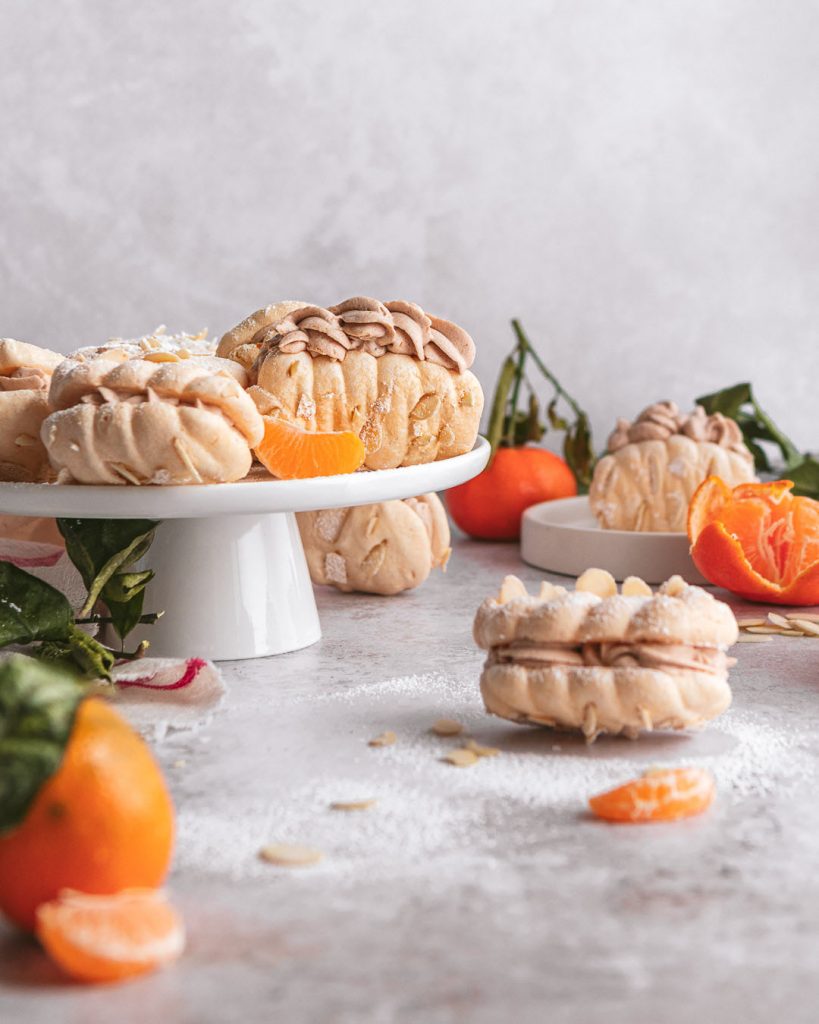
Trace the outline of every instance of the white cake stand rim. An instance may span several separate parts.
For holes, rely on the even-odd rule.
[[[302,511],[366,504],[392,499],[410,497],[455,486],[479,474],[490,459],[490,445],[479,436],[470,452],[447,459],[404,467],[298,480],[259,480],[209,485],[164,486],[94,485],[0,482],[0,515],[117,519],[122,518],[147,518],[151,519],[200,518],[237,514],[253,515]]]

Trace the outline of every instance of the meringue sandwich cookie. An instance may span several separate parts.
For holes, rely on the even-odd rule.
[[[445,567],[451,553],[449,525],[443,505],[435,493],[429,493],[416,498],[389,501],[351,508],[341,508],[299,513],[297,519],[313,583],[329,585],[346,592],[358,591],[386,595],[392,595],[417,587],[426,580],[433,568]]]
[[[41,435],[51,461],[61,479],[90,484],[169,484],[221,483],[245,478],[252,464],[251,448],[260,442],[264,431],[263,421],[236,374],[236,367],[214,357],[167,362],[109,359],[103,356],[84,362],[65,360],[53,376],[49,398],[53,411],[43,423]]]
[[[332,307],[302,306],[252,336],[261,346],[253,371],[256,381],[249,391],[264,416],[279,416],[309,431],[353,430],[364,443],[367,454],[364,465],[371,470],[429,462],[469,452],[476,438],[483,405],[482,388],[470,370],[476,350],[469,334],[451,322],[426,315],[416,304],[400,301],[384,303],[359,296]]]
[[[310,305],[305,302],[294,300],[286,300],[275,304],[271,304],[251,314],[235,327],[224,334],[217,347],[216,354],[221,357],[235,360],[247,369],[251,369],[258,356],[267,332],[290,313]]]
[[[498,597],[483,601],[473,625],[476,644],[489,652],[481,677],[481,692],[488,712],[513,721],[581,731],[591,743],[600,733],[624,734],[634,739],[643,730],[697,728],[725,711],[731,703],[726,649],[738,639],[738,627],[730,608],[699,587],[689,586],[677,576],[649,596],[601,595],[579,587],[573,592],[544,583],[539,597],[531,597],[517,577],[507,577]]]
[[[46,451],[40,438],[40,432],[43,421],[49,412],[47,397],[52,373],[65,357],[52,351],[12,339],[0,339],[0,481],[39,482],[47,480],[53,475]]]
[[[699,484],[710,475],[719,475],[730,487],[755,480],[753,455],[745,445],[738,423],[718,413],[708,416],[700,405],[689,415],[681,414],[675,402],[657,402],[645,409],[634,423],[620,419],[608,442],[608,452],[596,465],[590,490],[590,506],[602,528],[646,532],[685,532],[688,506]]]

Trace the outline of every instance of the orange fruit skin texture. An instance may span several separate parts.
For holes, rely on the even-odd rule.
[[[474,479],[446,491],[447,507],[456,525],[467,534],[477,539],[513,540],[520,536],[522,514],[529,506],[545,501],[577,495],[577,485],[574,475],[566,462],[557,455],[545,449],[534,447],[498,448],[488,467]]]
[[[707,770],[698,767],[666,770],[656,770],[614,789],[590,798],[589,805],[595,815],[608,821],[630,823],[673,821],[699,814],[706,810],[714,800],[716,789],[713,777]]]
[[[806,607],[819,603],[819,501],[791,495],[792,482],[785,480],[761,484],[743,484],[731,490],[719,477],[709,477],[697,489],[689,506],[688,531],[693,561],[706,579],[751,601]]]
[[[360,468],[366,458],[366,450],[360,438],[351,431],[329,432],[309,432],[279,419],[265,417],[265,435],[255,451],[256,457],[272,475],[280,479],[299,479],[351,473]]]
[[[101,699],[89,698],[80,704],[59,770],[40,788],[22,824],[0,837],[0,910],[25,930],[34,930],[37,907],[67,887],[89,893],[110,894],[129,887],[153,888],[162,883],[170,864],[175,830],[173,805],[160,770],[146,744],[114,709]]]
[[[178,913],[165,900],[161,893],[149,891],[130,891],[109,897],[67,892],[57,899],[41,905],[37,913],[37,936],[48,954],[68,975],[83,982],[98,983],[118,981],[145,973],[171,962],[181,954],[185,941],[184,927]]]

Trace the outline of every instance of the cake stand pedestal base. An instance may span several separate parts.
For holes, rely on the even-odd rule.
[[[166,612],[154,625],[140,627],[128,640],[150,640],[149,656],[182,657],[193,655],[214,660],[235,660],[280,654],[310,646],[321,638],[321,629],[309,573],[294,512],[166,520],[159,525],[153,545],[140,568],[153,568],[157,574],[146,591],[146,612]]]

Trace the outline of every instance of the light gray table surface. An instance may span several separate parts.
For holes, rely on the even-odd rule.
[[[186,919],[190,941],[184,958],[172,969],[120,986],[95,990],[65,983],[33,944],[0,925],[0,1021],[17,1024],[300,1022],[580,1022],[795,1022],[819,1020],[819,802],[816,789],[819,718],[819,640],[776,638],[770,643],[737,645],[733,709],[700,734],[600,740],[594,745],[484,717],[477,688],[482,657],[470,638],[473,612],[507,571],[533,582],[543,575],[521,564],[515,546],[458,542],[448,574],[437,573],[417,592],[390,599],[320,592],[324,639],[312,648],[278,658],[223,665],[228,691],[221,707],[199,729],[173,732],[156,745],[179,808],[179,844],[170,888]],[[705,816],[673,825],[611,826],[587,816],[585,798],[653,764],[706,763],[718,777],[719,799]],[[461,770],[442,762],[439,755],[457,742],[429,735],[429,725],[442,715],[463,721],[472,735],[503,749],[498,757]],[[322,848],[326,858],[314,868],[284,869],[260,862],[258,848],[278,839]],[[378,798],[371,810],[346,813],[328,809],[332,799]],[[387,728],[398,734],[395,746],[372,750],[366,741]]]

